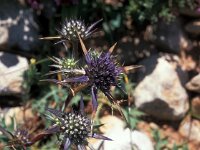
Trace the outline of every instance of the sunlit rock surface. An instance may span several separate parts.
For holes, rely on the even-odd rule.
[[[177,65],[178,57],[165,55],[161,57],[157,56],[153,56],[142,61],[139,65],[143,65],[142,71],[138,73],[138,84],[135,89],[134,94],[134,98],[136,107],[139,108],[148,114],[153,116],[159,119],[166,120],[178,120],[182,119],[188,110],[189,107],[188,96],[185,89],[184,90],[184,85],[187,80],[187,74]]]
[[[144,133],[137,130],[130,131],[128,128],[124,129],[125,123],[120,119],[114,116],[106,116],[101,119],[101,123],[105,124],[100,129],[104,134],[106,136],[112,139],[114,141],[104,141],[102,147],[101,146],[100,150],[130,150],[132,149],[137,150],[153,150],[153,145],[151,141],[148,137],[148,136],[144,134]],[[93,144],[93,147],[96,149],[100,146],[101,142],[102,141],[98,141]]]
[[[0,52],[0,96],[22,94],[23,92],[21,86],[22,85],[23,77],[22,78],[23,73],[28,67],[28,62],[26,58],[16,55],[8,53],[2,52]]]

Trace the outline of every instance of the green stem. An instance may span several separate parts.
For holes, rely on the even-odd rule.
[[[72,41],[72,57],[76,60],[80,59],[79,58],[78,44],[78,41]]]

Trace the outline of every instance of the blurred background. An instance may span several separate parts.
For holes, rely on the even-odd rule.
[[[133,148],[143,150],[200,150],[200,54],[200,1],[198,0],[121,0],[98,0],[94,1],[84,0],[0,0],[0,124],[9,131],[13,132],[16,126],[23,126],[30,130],[33,135],[46,128],[51,123],[46,121],[44,116],[45,108],[49,107],[58,108],[65,100],[68,94],[65,88],[57,85],[39,81],[47,77],[43,76],[50,71],[49,65],[53,64],[48,58],[48,56],[65,57],[69,57],[69,53],[65,49],[62,44],[54,44],[58,40],[38,40],[42,37],[53,37],[58,35],[56,29],[60,29],[62,24],[65,19],[77,19],[84,20],[85,24],[89,25],[102,18],[104,20],[97,25],[98,31],[85,41],[86,46],[94,48],[98,50],[106,50],[116,42],[118,43],[113,53],[118,56],[119,62],[125,66],[130,65],[143,65],[141,67],[132,71],[127,75],[122,83],[128,94],[128,100],[121,103],[121,107],[131,126],[134,130],[132,131],[128,130],[127,125],[124,121],[118,110],[114,109],[112,114],[111,105],[102,93],[99,94],[99,108],[95,120],[97,122],[106,124],[99,131],[115,141],[110,142],[104,142],[103,146],[105,150],[128,150]],[[31,149],[35,150],[58,149],[57,138],[53,136],[45,139],[33,145]],[[86,90],[84,97],[85,109],[88,115],[92,114],[91,97]],[[81,95],[77,94],[70,103],[70,106],[77,106]],[[2,150],[8,139],[0,134],[0,148]],[[99,147],[99,141],[91,139],[90,143],[95,147]],[[113,89],[113,94],[117,97],[121,96],[119,91]]]

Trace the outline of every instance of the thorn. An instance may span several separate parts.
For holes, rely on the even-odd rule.
[[[109,50],[110,55],[112,53],[114,49],[117,44],[117,41]]]
[[[69,88],[72,94],[72,96],[75,96],[75,91],[71,88]]]
[[[97,21],[90,26],[88,28],[88,32],[90,32],[96,25],[102,21],[103,21],[103,18],[101,18],[101,19]]]
[[[123,68],[125,72],[127,72],[131,70],[143,67],[142,65],[133,65],[129,66],[124,66]]]
[[[87,53],[88,53],[84,43],[83,42],[79,34],[78,35],[78,31],[77,34],[80,41],[82,49],[84,53],[85,56]]]
[[[46,37],[38,38],[41,40],[48,40],[61,39],[61,36],[55,36],[53,37]]]

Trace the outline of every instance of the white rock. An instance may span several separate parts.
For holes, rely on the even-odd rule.
[[[103,144],[104,150],[132,150],[130,149],[139,150],[153,150],[153,145],[149,138],[143,133],[139,131],[136,130],[132,131],[128,130],[130,129],[127,129],[123,130],[113,130],[112,133],[108,134],[106,134],[104,135],[112,139],[114,141],[104,141],[104,146]]]
[[[114,141],[104,141],[103,146],[103,150],[131,150],[132,148],[135,150],[153,150],[153,145],[151,141],[145,134],[141,132],[136,130],[132,131],[129,130],[131,129],[124,129],[124,127],[125,123],[120,119],[116,117],[112,116],[107,116],[100,120],[104,125],[102,131],[102,127],[100,130],[106,134],[103,134],[107,137],[112,139]],[[99,141],[92,146],[96,149],[98,148],[102,141]]]
[[[184,117],[184,116],[188,110],[189,106],[188,100],[188,96],[183,86],[181,85],[181,78],[185,78],[184,75],[183,71],[181,72],[179,68],[175,65],[166,60],[166,57],[159,57],[156,61],[156,57],[150,57],[144,64],[144,69],[149,69],[148,66],[150,66],[150,70],[147,72],[150,74],[145,74],[145,71],[143,74],[144,78],[139,83],[135,89],[134,95],[135,103],[136,107],[139,108],[148,114],[160,119],[167,120],[178,120]],[[179,77],[180,73],[183,77]],[[179,72],[175,71],[179,69]]]
[[[12,118],[15,120],[13,121],[17,121],[15,123],[19,124],[23,124],[24,122],[24,116],[26,119],[27,120],[34,117],[34,116],[31,109],[29,108],[25,110],[24,109],[23,107],[11,107],[9,108],[0,109],[0,117],[5,118],[5,123],[8,127],[12,122]]]
[[[8,53],[0,52],[0,95],[6,95],[21,94],[22,92],[21,86],[23,79],[22,74],[23,76],[23,72],[28,68],[28,62],[26,58],[16,55]]]
[[[104,124],[104,125],[100,127],[101,132],[106,133],[113,132],[113,130],[123,130],[125,126],[125,123],[120,119],[114,116],[109,115],[101,118],[101,123]]]

